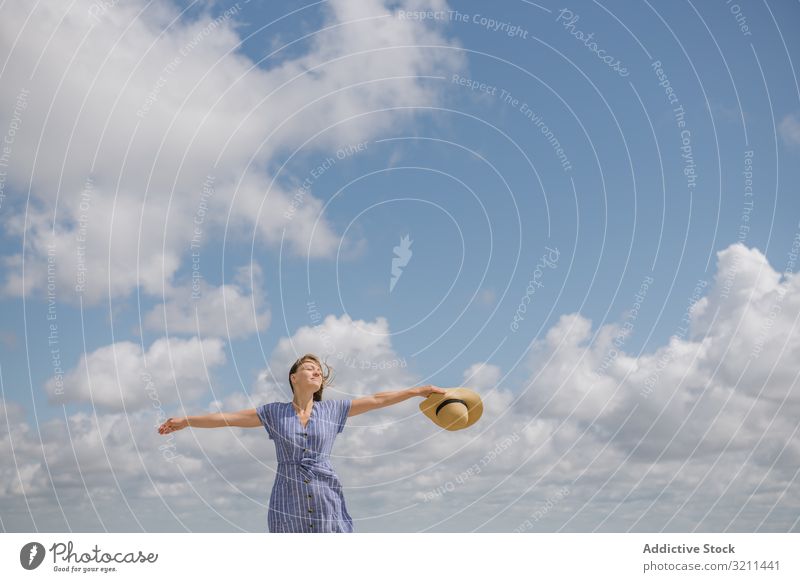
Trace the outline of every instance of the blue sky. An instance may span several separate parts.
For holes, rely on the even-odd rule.
[[[4,7],[1,130],[12,127],[20,90],[31,89],[17,122],[2,204],[2,377],[5,405],[36,447],[36,427],[88,412],[149,416],[138,384],[113,379],[140,369],[136,355],[167,337],[187,350],[185,363],[169,359],[162,402],[167,415],[272,398],[289,400],[285,376],[294,356],[321,348],[320,331],[350,330],[329,351],[332,365],[346,368],[339,354],[362,360],[405,358],[408,368],[369,375],[343,370],[340,397],[430,383],[442,386],[476,385],[506,419],[495,430],[542,421],[553,442],[574,442],[558,435],[566,411],[533,395],[551,391],[567,405],[575,395],[540,383],[572,376],[587,354],[603,358],[603,337],[627,320],[643,281],[652,279],[623,349],[631,370],[706,374],[687,382],[686,395],[711,386],[737,389],[721,370],[751,353],[739,334],[756,341],[782,288],[792,299],[797,282],[768,275],[785,271],[800,224],[798,157],[800,153],[800,92],[794,67],[799,47],[791,32],[800,19],[797,4],[596,3],[458,2],[323,3],[255,2],[178,3],[156,10],[82,3],[46,46],[35,33],[53,32],[61,9],[46,2],[36,24],[25,24],[24,9]],[[55,225],[57,236],[56,321],[65,395],[53,396],[54,365],[48,333],[46,242]],[[81,187],[89,175],[95,180],[88,216],[87,289],[74,293]],[[591,531],[603,517],[584,508],[578,480],[570,499],[545,527],[554,530],[571,523]],[[416,530],[412,509],[399,521],[367,518],[377,496],[360,480],[363,528]],[[441,516],[452,530],[512,531],[515,519],[500,511],[481,525],[443,510]],[[784,348],[797,342],[795,300],[782,304],[770,338]],[[629,426],[611,414],[604,423],[578,413],[575,427],[593,426],[624,456],[639,452],[606,431]],[[797,523],[775,521],[767,499],[733,529],[797,529]],[[778,349],[774,369],[751,384],[787,391],[795,367]],[[675,523],[632,507],[611,528],[675,528]],[[202,183],[215,176],[196,262],[192,261],[191,236],[201,205]],[[675,334],[687,352],[713,337],[720,356],[685,360],[667,349]],[[704,281],[704,313],[694,315],[692,333],[679,333],[698,281]],[[391,292],[393,250],[408,234],[411,256]],[[409,405],[364,420],[366,430],[414,413]],[[635,394],[637,382],[620,370],[599,374],[612,385]],[[706,519],[677,519],[677,528],[725,528],[712,511]],[[532,279],[540,281],[516,330],[510,326]],[[11,528],[31,528],[11,493],[8,502]],[[588,36],[626,70],[621,76],[581,39]],[[699,436],[731,413],[726,400],[722,415],[695,421]],[[207,286],[198,302],[188,296],[195,270]],[[230,527],[260,528],[238,507]],[[127,343],[131,366],[102,350]],[[762,441],[757,433],[733,448],[754,452]],[[211,351],[210,361],[190,350],[195,337]],[[86,392],[92,377],[103,398],[98,406]],[[558,249],[558,263],[541,268],[547,249]],[[145,115],[135,115],[149,91],[156,96]],[[784,406],[768,417],[791,426]],[[797,489],[794,478],[782,476],[774,486]],[[213,515],[189,528],[217,528]],[[96,355],[86,381],[83,354]],[[399,431],[397,444],[424,437]],[[728,449],[709,448],[713,459],[727,458]],[[165,67],[183,50],[187,53],[173,70]],[[424,486],[406,474],[410,491]],[[24,248],[21,220],[30,220]],[[557,337],[575,340],[569,353]],[[145,529],[175,527],[154,520]],[[201,446],[198,463],[212,462]],[[563,487],[564,475],[545,481]],[[480,363],[483,376],[466,374]],[[437,10],[420,21],[418,10]]]

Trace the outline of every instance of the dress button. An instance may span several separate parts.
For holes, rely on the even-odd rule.
[[[308,452],[306,451],[309,449],[305,448],[303,450],[304,452]]]
[[[312,498],[312,494],[308,494],[308,498]]]
[[[304,479],[304,483],[309,483],[309,479]]]
[[[309,513],[313,513],[313,509],[311,508],[309,508],[308,511]]]

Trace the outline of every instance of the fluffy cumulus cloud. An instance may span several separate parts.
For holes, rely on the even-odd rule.
[[[162,413],[151,408],[130,413],[72,414],[65,420],[50,420],[31,427],[21,410],[9,418],[9,425],[0,415],[0,500],[5,531],[32,531],[36,529],[63,531],[130,531],[265,530],[266,483],[274,469],[274,456],[265,447],[263,435],[254,430],[187,431],[166,437],[157,434],[156,427],[163,419]]]
[[[78,364],[61,379],[52,378],[44,385],[51,403],[88,403],[100,409],[132,411],[155,404],[159,406],[185,400],[190,402],[205,394],[210,393],[210,369],[225,363],[224,347],[221,340],[213,338],[201,340],[196,337],[186,340],[175,338],[162,338],[156,341],[145,351],[136,343],[125,341],[102,347],[82,356]]]
[[[111,5],[85,0],[67,3],[49,0],[24,8],[5,9],[0,20],[0,54],[7,55],[0,92],[0,125],[17,127],[7,185],[32,194],[27,209],[18,203],[4,218],[6,233],[26,239],[26,249],[4,255],[3,292],[16,295],[42,292],[49,279],[58,285],[61,300],[75,299],[67,290],[78,288],[85,302],[126,295],[136,288],[157,296],[187,260],[198,217],[202,215],[200,246],[219,239],[227,226],[233,236],[278,245],[282,239],[288,251],[311,257],[332,257],[341,239],[322,210],[322,199],[307,191],[299,202],[286,185],[293,178],[271,170],[277,152],[290,153],[300,148],[329,154],[338,148],[366,140],[416,114],[411,108],[436,105],[439,89],[424,77],[463,68],[463,59],[454,51],[433,51],[423,47],[447,43],[433,27],[396,18],[388,2],[340,0],[322,3],[322,29],[304,42],[302,54],[280,52],[258,63],[241,53],[238,22],[248,21],[247,6],[188,19],[169,3],[124,2]]]
[[[479,362],[472,365],[465,371],[463,375],[464,385],[474,389],[481,389],[487,391],[491,390],[500,380],[502,373],[499,367],[491,364]]]
[[[167,291],[167,301],[151,309],[145,316],[145,326],[151,329],[167,332],[171,334],[198,334],[202,337],[215,336],[234,338],[246,337],[258,331],[264,332],[271,321],[271,313],[264,305],[262,274],[260,267],[254,263],[251,268],[240,268],[233,282],[216,287],[208,284],[200,277],[185,285],[173,286]]]
[[[636,357],[617,349],[620,326],[603,326],[592,343],[592,323],[577,314],[562,317],[536,349],[529,363],[535,371],[523,400],[525,412],[581,430],[573,447],[561,457],[581,473],[574,487],[596,488],[592,500],[608,503],[608,517],[589,521],[602,529],[624,518],[632,528],[766,529],[787,530],[798,526],[791,515],[797,515],[797,469],[800,452],[796,420],[800,403],[797,387],[797,368],[792,356],[800,350],[797,322],[800,311],[800,279],[796,274],[776,272],[761,252],[736,243],[718,254],[718,271],[706,294],[687,310],[688,333],[674,335],[664,347]],[[578,506],[568,528],[591,520],[592,505]],[[597,442],[605,447],[598,458],[587,459],[577,450]],[[559,438],[560,427],[551,438]],[[611,468],[607,479],[600,479]]]

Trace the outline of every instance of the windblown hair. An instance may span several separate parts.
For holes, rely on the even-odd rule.
[[[321,401],[323,392],[325,387],[332,383],[333,379],[333,368],[326,363],[324,365],[316,355],[308,353],[297,359],[292,366],[289,372],[289,383],[294,395],[294,387],[291,380],[291,375],[295,373],[304,362],[311,361],[315,363],[319,366],[323,373],[320,389],[314,393],[313,398],[314,401]]]

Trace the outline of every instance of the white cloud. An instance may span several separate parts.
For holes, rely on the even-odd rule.
[[[570,416],[573,420],[590,424],[599,435],[612,436],[629,414],[633,415],[612,441],[625,452],[653,462],[660,456],[680,458],[696,448],[696,457],[715,456],[723,450],[750,451],[762,436],[775,443],[787,442],[795,426],[790,417],[797,412],[800,401],[791,389],[797,374],[789,355],[800,351],[796,322],[800,307],[800,280],[795,274],[782,279],[759,251],[736,244],[718,253],[718,271],[710,290],[691,314],[692,337],[673,336],[667,345],[637,358],[620,351],[610,366],[602,366],[611,349],[618,327],[605,325],[596,341],[590,344],[591,322],[577,314],[562,317],[540,344],[530,366],[537,370],[526,398],[528,410],[555,418]],[[769,466],[774,455],[755,460]],[[767,422],[773,423],[768,436],[764,431]],[[779,317],[769,316],[779,310]]]
[[[28,424],[24,418],[15,417],[9,433],[0,429],[0,504],[3,508],[4,527],[18,531],[31,531],[35,525],[51,531],[69,531],[77,529],[128,531],[135,529],[180,531],[184,529],[212,531],[246,529],[256,531],[265,529],[264,491],[271,474],[268,464],[271,453],[258,430],[188,430],[166,437],[157,434],[156,428],[163,419],[163,411],[146,408],[135,412],[87,414],[80,411],[64,419],[44,420],[38,428]]]
[[[264,307],[264,297],[260,290],[263,286],[263,275],[259,266],[253,262],[252,268],[242,267],[238,272],[233,282],[216,287],[207,284],[201,277],[185,285],[170,288],[167,292],[168,300],[150,310],[145,317],[145,326],[151,329],[167,331],[171,334],[196,334],[202,337],[214,336],[218,337],[239,338],[247,337],[258,331],[265,332],[271,322],[271,312]],[[252,270],[252,286],[250,280]],[[249,295],[247,287],[251,287]]]
[[[143,354],[141,345],[125,341],[102,347],[82,356],[77,366],[64,375],[63,384],[55,377],[47,381],[45,388],[51,403],[84,402],[101,409],[131,411],[150,406],[158,407],[180,401],[191,402],[200,396],[210,392],[209,379],[211,368],[226,363],[222,340],[213,338],[201,340],[195,337],[190,339],[165,338],[157,339]]]
[[[233,236],[245,240],[257,236],[275,248],[283,239],[287,250],[298,256],[333,257],[340,239],[318,197],[309,192],[291,215],[285,214],[296,192],[288,191],[268,172],[277,152],[291,152],[319,132],[304,148],[329,154],[340,147],[369,139],[397,123],[406,123],[415,113],[406,108],[380,113],[377,109],[436,105],[441,88],[423,77],[463,68],[464,58],[453,51],[434,51],[423,46],[448,43],[433,27],[395,18],[384,2],[339,0],[322,4],[325,31],[308,39],[308,51],[266,69],[274,60],[256,63],[240,52],[236,20],[248,20],[247,6],[231,18],[216,21],[209,15],[173,22],[178,7],[141,1],[118,3],[98,13],[92,0],[81,0],[68,4],[50,0],[38,3],[32,18],[25,9],[5,7],[0,18],[0,52],[9,55],[0,90],[0,126],[9,124],[21,89],[29,91],[13,146],[8,185],[32,190],[31,205],[5,218],[8,233],[26,236],[24,287],[21,252],[3,257],[6,275],[1,285],[6,294],[41,293],[47,282],[48,244],[53,243],[57,257],[50,273],[59,291],[59,301],[75,300],[76,269],[86,267],[85,302],[128,295],[136,287],[157,296],[187,259],[189,244],[201,204],[208,203],[202,227],[203,246],[219,238],[227,225]],[[213,176],[213,196],[202,201],[203,183]],[[30,223],[21,224],[26,209]]]
[[[589,477],[607,467],[618,471],[601,495],[614,495],[608,522],[594,521],[595,526],[610,527],[633,510],[616,504],[634,499],[671,499],[668,505],[643,506],[630,524],[651,530],[663,527],[756,528],[766,518],[772,503],[787,503],[785,499],[766,495],[766,490],[776,495],[796,489],[795,468],[800,449],[795,435],[799,401],[796,389],[797,370],[791,355],[800,351],[800,336],[796,328],[800,307],[800,279],[792,273],[782,279],[760,252],[737,243],[718,253],[718,270],[710,290],[691,313],[691,334],[672,336],[669,344],[637,358],[621,351],[607,364],[619,326],[604,326],[591,344],[592,323],[576,313],[562,318],[537,345],[529,364],[535,371],[522,401],[526,412],[586,431],[576,448],[590,442],[608,444],[617,455],[613,461],[597,461],[588,466],[576,464]],[[739,515],[753,499],[749,495],[757,491],[771,501]],[[593,520],[591,506],[581,519]],[[777,529],[790,527],[784,519],[781,524]]]
[[[482,362],[471,365],[463,374],[464,386],[470,387],[477,390],[488,391],[494,388],[498,383],[502,375],[500,368],[494,365]]]

